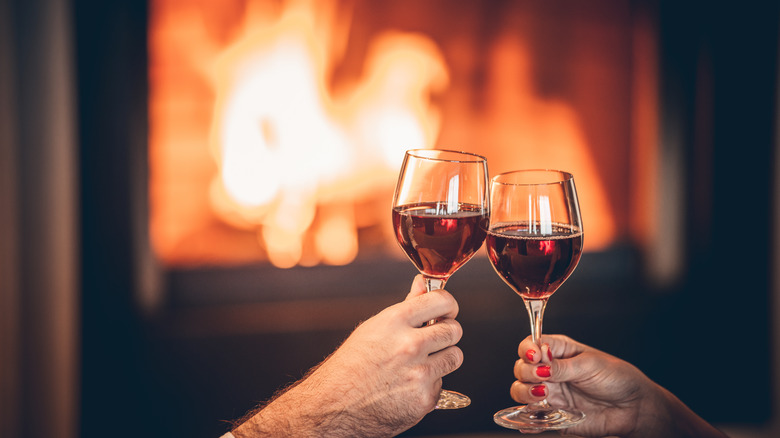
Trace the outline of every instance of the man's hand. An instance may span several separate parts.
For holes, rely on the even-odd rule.
[[[459,368],[463,360],[462,351],[455,345],[462,336],[461,325],[454,319],[458,312],[457,301],[444,289],[426,294],[422,276],[417,275],[411,289],[404,301],[387,308],[358,326],[340,347],[301,381],[233,431],[236,438],[245,438],[271,434],[275,436],[392,436],[406,430],[420,421],[422,417],[434,409],[440,393],[443,376]],[[435,325],[423,326],[425,322],[435,318],[440,319]]]

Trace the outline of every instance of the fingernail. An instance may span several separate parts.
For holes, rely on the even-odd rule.
[[[535,350],[531,349],[528,349],[525,354],[527,358],[529,361],[533,361],[534,360],[535,352],[536,354]]]
[[[545,385],[536,385],[531,388],[531,394],[534,396],[541,397],[546,396],[546,390]]]
[[[554,360],[553,359],[553,356],[551,352],[551,349],[548,348],[547,354],[550,361]]]
[[[547,365],[541,365],[536,368],[536,372],[537,376],[542,377],[550,377],[551,373],[551,367]]]

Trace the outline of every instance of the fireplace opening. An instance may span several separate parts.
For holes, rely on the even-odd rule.
[[[366,259],[403,260],[392,237],[389,206],[404,150],[414,148],[461,149],[487,156],[491,174],[522,168],[559,168],[575,174],[586,231],[586,252],[599,252],[620,244],[639,245],[652,240],[656,223],[649,218],[656,202],[656,83],[652,29],[637,22],[635,7],[629,2],[605,1],[566,5],[567,14],[560,14],[560,5],[528,2],[433,2],[289,1],[187,2],[153,0],[149,12],[149,227],[154,255],[169,269],[257,266],[281,267],[343,265]]]

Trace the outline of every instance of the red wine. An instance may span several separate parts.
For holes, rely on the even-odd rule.
[[[459,204],[457,212],[448,214],[448,203],[424,203],[394,207],[392,214],[393,224],[399,244],[420,272],[426,275],[438,278],[447,278],[469,259],[481,246],[485,238],[488,224],[488,213],[479,205]]]
[[[501,225],[488,232],[486,243],[489,258],[496,272],[521,296],[528,299],[540,299],[547,298],[565,281],[575,268],[581,256],[583,239],[582,231],[578,228],[562,224],[552,224],[552,228],[543,235],[536,231],[529,231],[528,222]],[[537,231],[541,226],[537,223],[533,226]]]

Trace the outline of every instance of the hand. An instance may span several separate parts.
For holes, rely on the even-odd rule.
[[[252,437],[267,433],[277,436],[388,436],[397,434],[413,426],[435,407],[442,385],[442,377],[459,368],[463,360],[462,351],[455,345],[462,336],[461,325],[454,319],[458,312],[457,301],[447,292],[442,290],[426,294],[422,275],[415,278],[410,292],[404,301],[387,308],[358,326],[338,349],[301,381],[232,432],[237,437]],[[422,327],[424,323],[435,318],[441,318],[436,324]]]
[[[726,437],[695,414],[673,395],[650,379],[634,366],[620,359],[561,335],[542,335],[542,346],[535,345],[529,337],[523,340],[518,347],[520,359],[515,363],[514,374],[518,380],[513,383],[510,390],[513,399],[521,403],[532,403],[546,398],[553,407],[575,407],[585,412],[587,418],[583,422],[565,431],[571,434],[585,436],[653,437],[657,436],[720,437]]]

